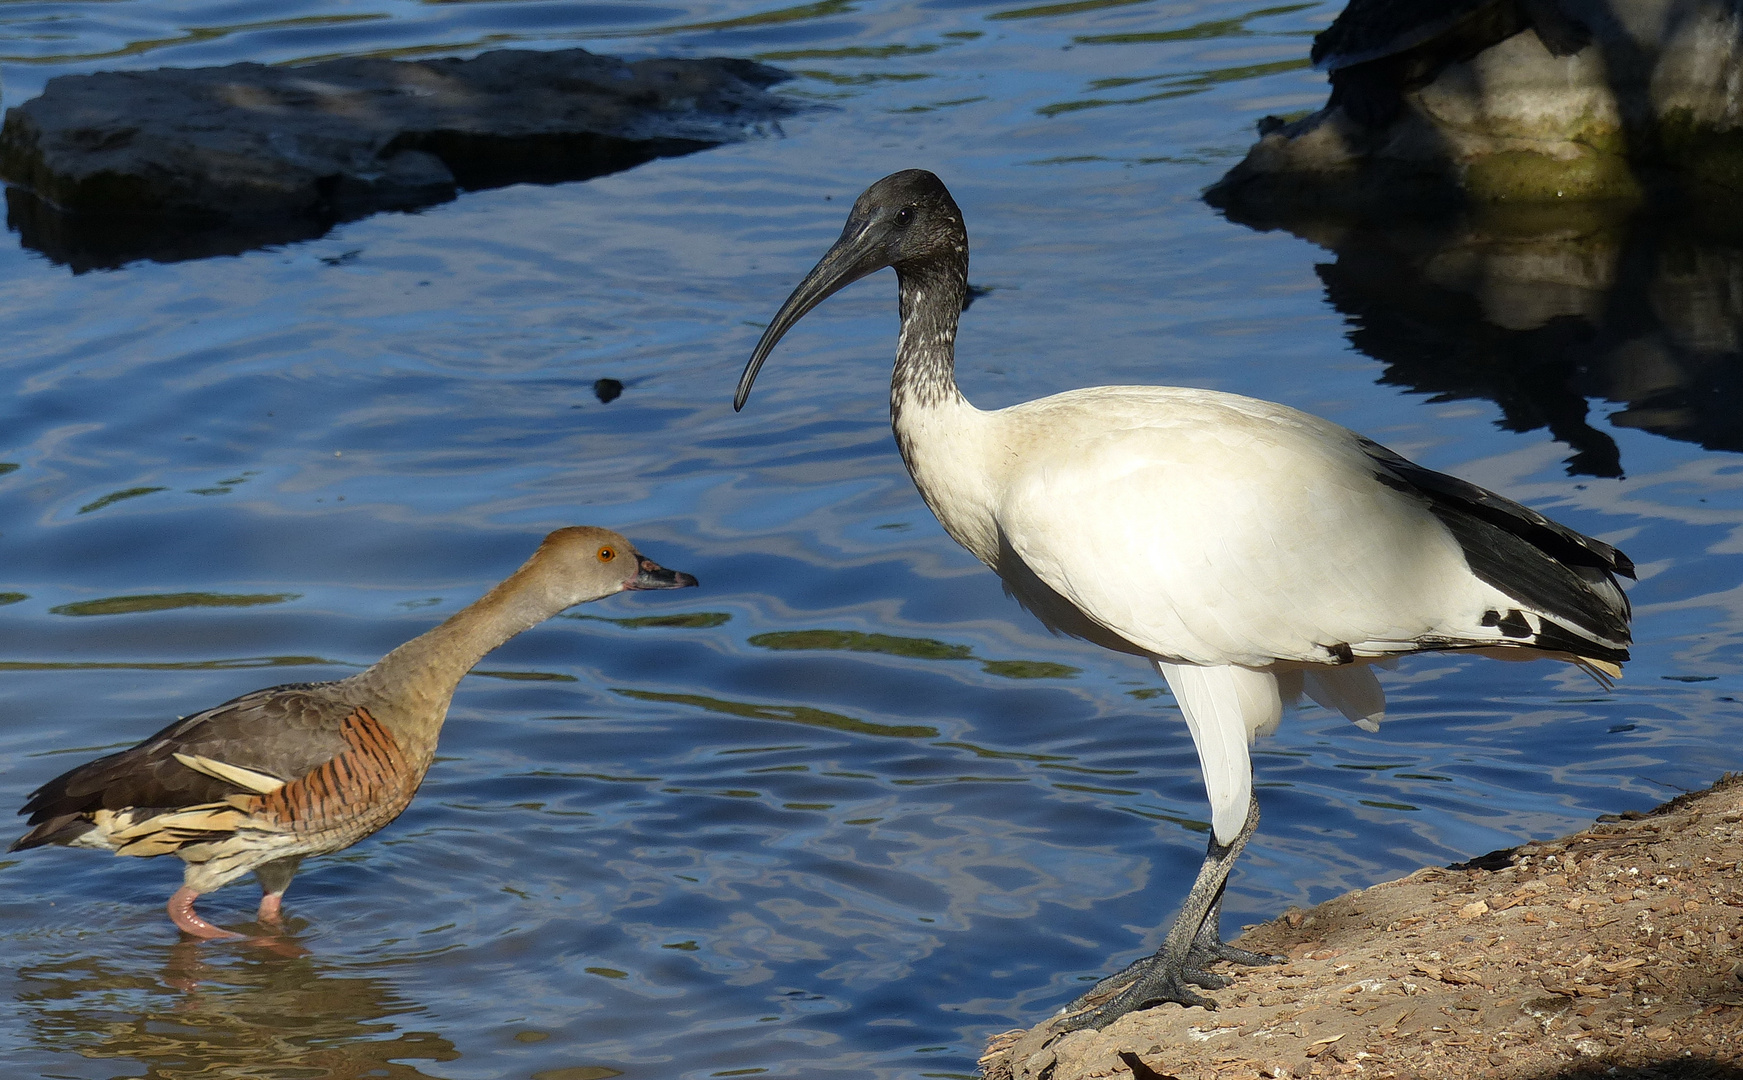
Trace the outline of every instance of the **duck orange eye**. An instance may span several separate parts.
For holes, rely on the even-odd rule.
[[[615,553],[613,549],[609,547],[602,547],[598,552],[598,558],[603,562],[607,562],[612,561],[615,557]]]

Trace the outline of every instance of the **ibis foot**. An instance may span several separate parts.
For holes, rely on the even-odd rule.
[[[1200,927],[1187,958],[1187,966],[1202,970],[1219,961],[1244,966],[1267,966],[1286,963],[1288,958],[1280,955],[1258,953],[1227,944],[1220,937],[1220,918],[1224,892],[1220,887],[1215,898]],[[1217,978],[1217,984],[1201,983],[1197,984],[1214,990],[1230,984],[1228,979]]]
[[[1218,940],[1207,946],[1197,942],[1188,958],[1190,964],[1201,967],[1220,961],[1251,967],[1276,965],[1286,963],[1288,958],[1282,955],[1258,953],[1230,945]]]
[[[1061,1033],[1091,1027],[1099,1029],[1130,1012],[1166,1002],[1215,1010],[1216,1002],[1191,988],[1222,989],[1232,984],[1229,979],[1206,970],[1213,963],[1224,960],[1247,965],[1269,964],[1283,960],[1227,945],[1220,938],[1219,924],[1225,884],[1233,861],[1256,830],[1259,818],[1258,802],[1249,796],[1248,813],[1238,833],[1225,844],[1212,835],[1197,877],[1163,943],[1154,955],[1140,959],[1099,984],[1068,1007],[1054,1029]]]
[[[1227,985],[1227,980],[1176,962],[1171,964],[1166,957],[1159,953],[1137,961],[1121,972],[1104,980],[1068,1007],[1064,1016],[1055,1023],[1054,1031],[1062,1033],[1088,1028],[1101,1029],[1125,1014],[1169,1002],[1212,1010],[1218,1007],[1214,1000],[1196,992],[1191,985],[1215,988]]]

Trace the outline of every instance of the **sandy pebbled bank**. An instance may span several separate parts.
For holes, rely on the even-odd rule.
[[[1743,1077],[1743,777],[1732,773],[1704,792],[1681,796],[1646,815],[1600,822],[1573,836],[1499,852],[1448,869],[1429,868],[1257,926],[1238,939],[1243,947],[1290,956],[1286,966],[1239,970],[1216,1011],[1168,1005],[1124,1017],[1104,1030],[1051,1037],[1050,1023],[993,1036],[981,1064],[987,1080],[1042,1080],[1350,1076],[1382,1078]]]

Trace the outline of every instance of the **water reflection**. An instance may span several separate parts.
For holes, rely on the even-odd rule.
[[[1437,400],[1489,399],[1503,410],[1499,426],[1518,433],[1544,428],[1574,452],[1564,460],[1568,474],[1618,478],[1627,470],[1616,441],[1591,414],[1591,398],[1623,406],[1604,417],[1611,426],[1639,429],[1714,450],[1743,451],[1743,239],[1735,229],[1687,216],[1577,208],[1473,214],[1443,221],[1352,228],[1327,219],[1247,223],[1259,228],[1282,227],[1335,253],[1336,260],[1316,267],[1330,302],[1349,319],[1348,341],[1386,366],[1380,382],[1434,395]]]
[[[1069,678],[1081,673],[1079,668],[1057,663],[1029,660],[990,660],[975,656],[972,647],[925,638],[912,638],[876,633],[821,629],[797,631],[783,631],[750,636],[747,643],[762,648],[783,651],[842,651],[872,653],[922,660],[978,660],[986,673],[1012,679],[1047,678]]]
[[[40,51],[46,43],[49,48],[73,36],[63,30],[60,34],[45,31],[55,23],[67,21],[68,13],[38,10],[47,17],[35,27],[30,26],[34,12],[9,21],[19,28],[3,39],[9,49],[23,48],[16,52],[0,52],[0,63],[55,65],[95,61],[115,61],[185,44],[210,42],[241,35],[345,26],[361,22],[372,22],[391,18],[386,12],[311,15],[202,27],[184,27],[172,35],[131,40],[115,47],[93,51],[55,52]]]
[[[186,592],[108,597],[59,605],[49,608],[52,614],[71,616],[94,616],[152,612],[201,607],[248,607],[285,602],[301,598],[297,593],[249,594],[227,594],[211,592]]]
[[[937,738],[940,733],[936,728],[924,725],[891,725],[868,721],[804,705],[767,705],[718,699],[702,695],[662,693],[619,688],[618,693],[633,700],[671,703],[689,706],[720,714],[763,720],[771,720],[824,728],[847,733],[902,738]]]
[[[401,1020],[424,1012],[421,1006],[404,998],[386,979],[358,974],[313,957],[251,948],[220,953],[189,941],[117,959],[111,951],[65,957],[24,967],[18,971],[18,1004],[40,1048],[101,1060],[130,1060],[147,1064],[154,1079],[287,1076],[341,1080],[362,1076],[409,1080],[430,1076],[407,1061],[447,1062],[461,1057],[451,1040],[433,1032],[401,1030]]]

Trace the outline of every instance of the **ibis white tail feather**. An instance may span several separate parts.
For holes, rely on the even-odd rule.
[[[1249,747],[1255,735],[1275,729],[1281,719],[1282,701],[1277,677],[1273,673],[1236,666],[1201,666],[1157,661],[1155,665],[1170,687],[1188,725],[1199,758],[1212,813],[1212,829],[1219,844],[1232,844],[1245,822],[1253,789]]]
[[[1278,674],[1239,666],[1200,666],[1156,660],[1155,665],[1169,685],[1185,719],[1197,750],[1212,815],[1212,829],[1219,843],[1230,844],[1245,822],[1252,789],[1250,746],[1256,736],[1276,730],[1286,701],[1304,692],[1322,706],[1336,710],[1365,730],[1377,731],[1385,706],[1385,694],[1369,665],[1353,665]]]
[[[1385,694],[1373,670],[1364,664],[1308,669],[1303,672],[1303,692],[1322,707],[1335,710],[1366,731],[1377,732],[1385,710]]]

